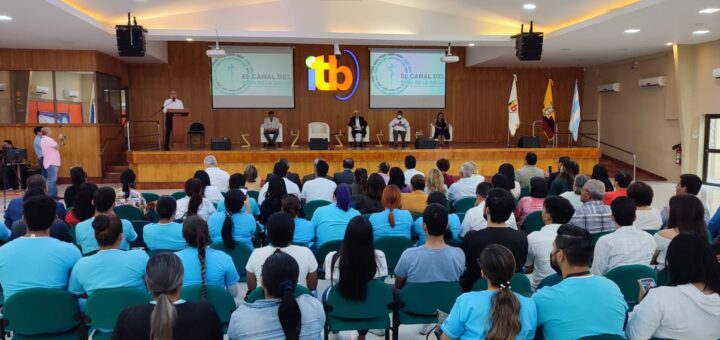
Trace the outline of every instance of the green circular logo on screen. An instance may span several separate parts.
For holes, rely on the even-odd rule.
[[[213,61],[213,92],[228,95],[236,95],[241,94],[249,89],[252,84],[252,76],[254,72],[252,64],[245,57],[237,55],[231,55]]]
[[[404,77],[412,73],[411,65],[402,55],[394,53],[386,53],[377,58],[373,63],[371,68],[372,72],[372,85],[379,90],[382,95],[392,95],[400,93],[407,89],[410,84],[408,79]]]

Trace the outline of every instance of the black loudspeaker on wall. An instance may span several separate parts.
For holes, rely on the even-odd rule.
[[[231,140],[229,138],[225,137],[223,138],[211,138],[211,142],[210,144],[211,150],[231,150],[232,148]]]
[[[118,25],[116,27],[116,35],[118,51],[119,56],[132,57],[143,57],[145,54],[145,38],[142,26]]]
[[[431,138],[417,138],[415,142],[415,148],[418,149],[432,149],[436,148],[437,144],[435,140]]]
[[[329,148],[329,143],[327,139],[323,138],[311,138],[309,144],[309,148],[312,150],[328,150]]]
[[[535,136],[522,136],[519,140],[517,144],[518,148],[539,148],[540,146],[539,138]]]
[[[543,32],[533,32],[533,24],[531,20],[530,32],[523,32],[523,26],[521,26],[521,33],[513,36],[516,41],[516,55],[518,59],[524,61],[541,60],[543,43]]]

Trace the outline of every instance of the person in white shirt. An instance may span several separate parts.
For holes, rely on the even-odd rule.
[[[329,202],[333,201],[334,194],[337,184],[333,181],[327,178],[326,178],[329,168],[329,166],[327,162],[323,160],[318,160],[315,165],[315,171],[316,175],[315,179],[310,180],[304,183],[302,190],[299,197],[307,202],[318,200],[324,200]]]
[[[282,177],[285,183],[286,189],[286,194],[293,194],[300,198],[301,192],[298,185],[293,182],[286,177],[288,173],[289,169],[289,165],[287,162],[279,161],[274,165],[273,173],[274,175]],[[265,195],[268,189],[269,185],[267,181],[261,188],[259,193],[258,200],[258,204],[261,205],[265,199]]]
[[[589,179],[586,175],[577,175],[574,180],[573,191],[568,191],[559,195],[568,200],[572,205],[574,209],[578,209],[583,203],[580,198],[583,188]]]
[[[552,252],[552,245],[557,235],[557,231],[561,225],[568,223],[572,217],[575,210],[568,200],[558,196],[550,196],[543,201],[542,219],[545,225],[538,231],[533,232],[528,235],[528,253],[525,265],[525,270],[534,292],[542,280],[555,272],[551,265],[550,253]]]
[[[210,179],[210,184],[218,188],[222,192],[227,192],[228,188],[229,179],[230,177],[229,173],[219,168],[216,157],[212,155],[207,155],[204,159],[205,172],[209,175]]]
[[[402,146],[405,147],[407,146],[406,139],[407,130],[409,129],[409,123],[403,116],[403,112],[398,110],[396,118],[392,119],[389,125],[392,132],[392,143],[391,141],[392,146],[396,146],[399,141],[402,142]],[[400,140],[397,139],[400,137]]]
[[[162,106],[162,110],[165,115],[165,140],[164,149],[169,151],[170,147],[170,143],[173,126],[173,119],[172,115],[167,114],[168,109],[184,109],[184,105],[182,101],[177,98],[177,94],[175,90],[171,90],[169,93],[169,98],[165,100]]]
[[[194,178],[186,180],[185,189],[186,197],[177,200],[176,205],[175,219],[184,219],[191,216],[196,215],[207,221],[212,213],[217,211],[211,201],[203,197],[203,185],[200,179]]]
[[[264,131],[263,133],[265,137],[268,142],[268,146],[274,146],[279,135],[280,123],[279,119],[274,116],[274,111],[269,111],[268,116],[264,119],[263,124]]]
[[[416,165],[416,158],[412,155],[407,155],[404,160],[404,162],[406,170],[404,171],[405,181],[407,186],[409,186],[412,184],[410,182],[412,177],[415,175],[421,175],[425,177],[424,173],[415,169]]]
[[[461,226],[460,236],[464,237],[467,232],[475,230],[481,230],[487,228],[487,221],[484,215],[485,211],[485,199],[492,188],[493,190],[493,184],[486,182],[479,183],[476,188],[476,193],[477,199],[474,207],[468,210],[466,213]],[[513,212],[505,224],[510,228],[517,230],[517,223]]]
[[[625,197],[618,197],[611,203],[612,219],[616,225],[617,230],[609,234],[600,237],[595,246],[591,272],[596,275],[604,275],[609,271],[619,266],[640,264],[649,266],[653,257],[656,247],[653,236],[646,232],[632,225],[635,219],[636,204],[631,198]]]
[[[473,162],[466,162],[462,164],[460,173],[461,177],[459,180],[451,185],[448,191],[448,201],[453,202],[464,197],[474,197],[476,189],[478,184],[484,182],[485,178],[482,176],[477,174],[477,165]]]
[[[659,210],[651,206],[654,194],[652,187],[645,183],[640,181],[634,181],[627,189],[627,196],[634,200],[637,206],[636,219],[632,226],[645,230],[659,230],[663,224],[661,215]]]

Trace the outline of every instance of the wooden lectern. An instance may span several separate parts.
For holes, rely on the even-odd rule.
[[[190,108],[185,108],[183,109],[166,109],[166,117],[172,117],[173,122],[172,124],[173,128],[172,131],[171,144],[170,142],[172,148],[175,148],[177,143],[183,146],[186,146],[187,126],[186,118],[190,113]]]

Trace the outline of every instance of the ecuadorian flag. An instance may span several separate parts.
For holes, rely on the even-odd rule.
[[[544,100],[544,107],[542,112],[543,116],[543,128],[546,136],[548,140],[553,140],[555,133],[555,121],[555,112],[553,104],[553,100],[552,89],[553,83],[552,79],[549,79]]]

